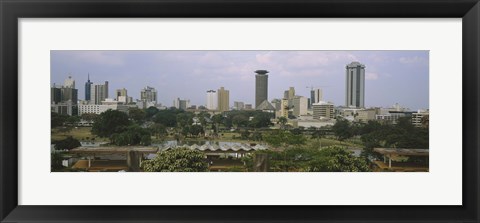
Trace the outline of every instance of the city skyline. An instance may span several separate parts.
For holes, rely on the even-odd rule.
[[[255,70],[269,70],[268,100],[281,99],[285,90],[294,87],[297,95],[310,97],[310,87],[321,88],[324,100],[333,102],[337,106],[343,106],[345,102],[345,67],[352,62],[357,61],[365,65],[365,107],[389,107],[396,103],[413,110],[429,108],[429,82],[428,51],[51,51],[51,84],[61,84],[71,75],[76,82],[80,101],[85,99],[85,90],[83,86],[89,77],[94,86],[109,81],[109,95],[114,95],[115,90],[125,88],[133,99],[140,99],[140,91],[147,86],[155,88],[158,93],[158,102],[167,107],[172,106],[172,100],[176,98],[189,99],[192,105],[207,105],[206,94],[208,90],[223,87],[230,92],[229,104],[232,108],[234,100],[248,104],[255,104]]]

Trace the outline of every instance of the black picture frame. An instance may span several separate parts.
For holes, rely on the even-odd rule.
[[[145,0],[141,1],[129,0],[110,1],[106,0],[0,0],[1,23],[0,28],[1,43],[0,62],[1,71],[0,80],[0,134],[0,222],[473,222],[479,222],[479,162],[479,113],[480,35],[480,5],[477,0],[299,0],[157,0]],[[18,91],[18,18],[75,18],[77,17],[87,18],[184,17],[192,18],[199,17],[225,18],[229,17],[288,18],[301,17],[368,18],[462,18],[463,62],[462,66],[463,146],[463,205],[459,206],[40,206],[26,206],[18,205],[18,157],[17,153],[18,141]]]

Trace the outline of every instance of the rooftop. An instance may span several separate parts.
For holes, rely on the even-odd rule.
[[[270,73],[266,70],[256,70],[255,73],[264,75],[265,74]]]
[[[136,151],[142,153],[157,153],[159,148],[155,147],[137,146],[126,146],[120,147],[108,146],[102,147],[104,146],[96,147],[90,147],[82,146],[71,150],[70,152],[73,153],[124,153],[132,151]]]

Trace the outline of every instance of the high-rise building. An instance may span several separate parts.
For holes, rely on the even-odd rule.
[[[116,100],[119,102],[123,102],[121,103],[127,104],[128,102],[128,98],[127,89],[123,88],[121,89],[117,89],[116,92]]]
[[[88,79],[86,83],[85,81],[85,101],[90,101],[91,99],[91,87],[93,83],[91,81],[90,83],[89,75],[88,73]]]
[[[99,104],[107,98],[108,98],[108,81],[105,81],[105,84],[101,85],[93,85],[93,87],[91,89],[91,100],[93,103],[94,104]]]
[[[61,97],[61,88],[54,85],[55,86],[51,87],[51,104],[56,104],[60,102],[61,102],[62,98]]]
[[[296,116],[305,115],[307,114],[308,104],[308,100],[306,97],[300,96],[296,96],[292,99],[293,105],[293,115]]]
[[[62,87],[67,88],[75,88],[75,81],[70,75],[67,80],[66,78],[65,82],[64,80],[64,86]]]
[[[281,100],[281,104],[280,115],[282,117],[288,118],[289,107],[288,104],[288,99],[284,98]]]
[[[255,74],[256,79],[255,98],[255,107],[259,106],[264,100],[268,100],[268,77],[267,73],[270,73],[266,70],[259,70],[255,71],[256,75]]]
[[[216,91],[212,90],[208,90],[207,93],[207,101],[206,108],[210,110],[217,110],[218,106],[218,96]]]
[[[78,89],[72,88],[67,88],[63,87],[62,89],[61,87],[61,101],[71,101],[72,103],[72,105],[77,105],[78,99]]]
[[[217,91],[218,99],[218,109],[220,112],[229,111],[229,90],[225,90],[224,87],[222,87]]]
[[[319,89],[315,89],[311,90],[311,104],[318,103],[321,101],[323,101],[323,94],[322,89],[318,88]]]
[[[157,100],[157,92],[155,88],[148,86],[141,90],[141,95],[140,99],[143,101],[148,102],[146,103],[153,102],[151,103],[156,104]]]
[[[65,80],[65,86],[61,86],[59,87],[55,85],[51,88],[51,111],[57,113],[64,115],[78,115],[77,102],[78,104],[78,89],[75,89],[75,82],[70,75],[69,78]]]
[[[365,79],[365,65],[361,64],[358,62],[353,62],[345,66],[346,68],[346,100],[345,102],[347,107],[364,108]]]
[[[295,91],[294,87],[289,87],[288,94],[288,99],[293,99],[295,96]]]
[[[173,101],[173,103],[175,108],[185,110],[189,107],[190,107],[190,100],[187,99],[183,100],[179,98],[178,98]]]
[[[288,100],[288,106],[293,106],[293,100],[295,96],[295,91],[294,87],[289,87],[289,90],[286,90],[284,93],[284,98]]]
[[[242,102],[234,101],[234,109],[237,110],[244,110],[244,102]]]

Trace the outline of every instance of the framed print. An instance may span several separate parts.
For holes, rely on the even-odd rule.
[[[117,221],[133,222],[236,221],[275,222],[279,221],[358,222],[478,222],[479,184],[478,122],[479,28],[480,4],[476,1],[300,1],[142,1],[40,1],[1,1],[2,28],[1,75],[1,193],[0,214],[2,222],[86,222]]]

